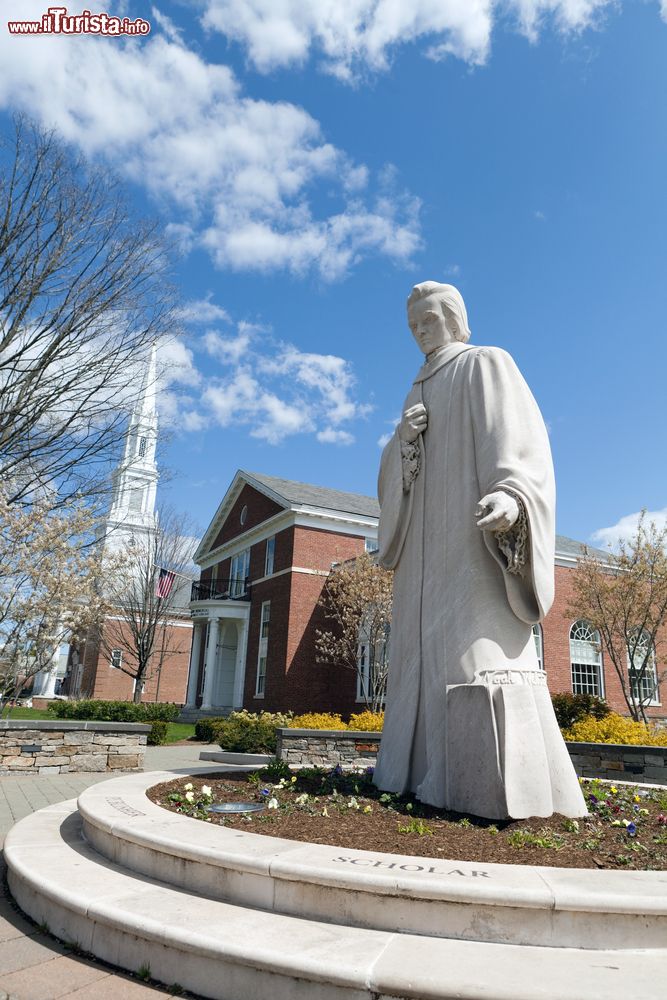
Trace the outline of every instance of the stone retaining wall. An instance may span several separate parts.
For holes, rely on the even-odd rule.
[[[367,732],[302,730],[278,728],[277,756],[291,765],[300,766],[342,767],[346,769],[374,766],[382,734]],[[586,777],[596,777],[614,780],[667,785],[667,747],[651,747],[586,743],[566,743],[577,774]]]
[[[358,732],[335,730],[314,730],[277,728],[277,756],[291,765],[306,766],[334,767],[338,765],[346,769],[357,769],[375,765],[381,737],[381,733]]]
[[[149,724],[98,722],[11,720],[0,720],[0,773],[51,774],[70,772],[142,771]]]
[[[667,747],[660,747],[582,743],[569,742],[567,746],[577,774],[586,777],[598,777],[614,780],[667,785]]]

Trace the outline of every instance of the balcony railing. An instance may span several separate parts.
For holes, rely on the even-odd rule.
[[[199,581],[193,582],[191,592],[191,601],[226,600],[238,600],[249,601],[251,587],[248,579],[244,580],[235,579],[233,580]]]

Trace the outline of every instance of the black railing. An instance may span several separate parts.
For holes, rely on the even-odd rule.
[[[191,601],[220,600],[250,600],[250,585],[249,580],[238,580],[197,581],[193,582],[191,592]]]

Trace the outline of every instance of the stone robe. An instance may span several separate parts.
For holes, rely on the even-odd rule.
[[[381,789],[402,793],[411,789],[422,802],[491,818],[587,814],[583,797],[553,712],[544,674],[539,668],[532,629],[548,612],[554,595],[555,488],[549,442],[537,404],[510,356],[502,350],[454,343],[445,347],[419,372],[404,407],[423,401],[428,414],[428,428],[418,439],[419,471],[405,490],[401,446],[397,431],[383,451],[379,480],[379,561],[395,571],[385,726],[374,780]],[[519,573],[510,573],[495,534],[476,527],[475,509],[480,498],[501,489],[522,500],[528,520],[527,559]]]

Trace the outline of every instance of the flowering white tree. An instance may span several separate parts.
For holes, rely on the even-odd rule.
[[[392,607],[392,573],[380,567],[371,555],[365,553],[357,558],[334,567],[326,582],[319,604],[331,627],[316,631],[316,647],[320,658],[355,671],[359,690],[368,708],[375,713],[382,709],[386,691],[388,664],[388,649]]]
[[[69,641],[84,632],[101,614],[103,601],[96,588],[96,581],[99,571],[99,557],[91,546],[93,521],[90,511],[74,500],[56,509],[48,499],[42,499],[26,507],[10,502],[6,490],[0,490],[0,711],[18,694],[23,686],[38,673],[51,667],[55,652],[63,641]]]

